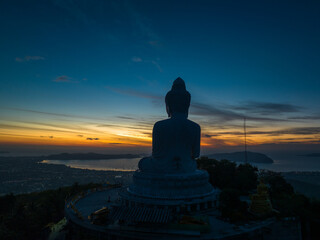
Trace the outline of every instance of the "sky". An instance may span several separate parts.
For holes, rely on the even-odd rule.
[[[177,77],[183,78],[192,97],[189,118],[200,124],[202,131],[201,148],[203,153],[243,150],[244,142],[243,126],[246,119],[248,149],[265,152],[278,150],[320,152],[320,66],[320,1],[314,1],[171,1],[132,1],[76,0],[17,1],[13,0],[0,2],[1,35],[0,42],[0,153],[9,152],[13,154],[26,153],[32,154],[62,152],[151,153],[152,127],[156,121],[167,118],[164,97]]]

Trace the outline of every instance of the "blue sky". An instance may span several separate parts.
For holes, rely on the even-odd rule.
[[[128,150],[133,151],[140,146],[150,149],[150,135],[153,123],[166,117],[163,97],[170,88],[173,80],[179,76],[183,78],[192,96],[190,119],[199,122],[202,127],[204,149],[215,151],[227,147],[242,146],[238,136],[242,130],[243,117],[248,118],[249,142],[252,146],[268,144],[283,144],[284,148],[296,144],[303,148],[319,149],[320,129],[319,91],[320,87],[320,3],[316,1],[182,1],[68,1],[2,1],[0,11],[2,36],[0,40],[1,57],[0,92],[0,142],[5,150],[8,145],[16,147],[24,145],[73,146],[84,146],[88,149],[95,147],[118,151]],[[89,145],[87,138],[93,138],[95,134],[100,138]]]

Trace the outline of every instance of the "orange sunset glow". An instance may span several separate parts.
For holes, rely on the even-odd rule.
[[[60,119],[54,122],[49,118],[45,117],[45,121],[41,122],[31,121],[2,121],[1,125],[0,144],[15,146],[23,145],[36,146],[62,146],[66,147],[70,146],[77,147],[81,150],[89,150],[92,148],[118,149],[118,151],[125,151],[125,149],[132,149],[137,146],[142,147],[147,152],[151,152],[152,138],[152,129],[153,123],[149,120],[137,127],[133,122],[113,121],[86,122],[65,118]],[[318,144],[317,135],[299,133],[294,133],[293,129],[299,132],[298,127],[293,127],[285,129],[281,128],[281,124],[269,127],[251,126],[249,121],[247,132],[247,143],[248,147],[266,144],[284,144],[300,142],[300,144]],[[206,151],[214,150],[225,147],[242,147],[244,144],[244,133],[243,124],[240,119],[237,127],[228,127],[228,129],[220,129],[216,126],[212,127],[207,123],[202,124],[202,136],[201,145]],[[37,118],[40,114],[31,114],[31,118]]]

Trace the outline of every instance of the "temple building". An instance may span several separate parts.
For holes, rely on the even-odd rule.
[[[261,181],[257,187],[257,193],[252,195],[251,196],[251,203],[249,209],[250,212],[257,216],[264,217],[272,214],[273,209],[269,198],[268,191],[268,187],[262,182]]]

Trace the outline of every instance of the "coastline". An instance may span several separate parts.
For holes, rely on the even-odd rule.
[[[40,157],[2,157],[0,159],[0,172],[1,176],[0,183],[0,195],[4,195],[10,193],[18,194],[43,191],[50,189],[54,189],[65,186],[69,186],[75,183],[84,184],[92,182],[99,183],[114,183],[120,181],[125,184],[130,184],[132,175],[136,167],[129,169],[123,167],[129,162],[138,162],[141,158],[131,159],[123,159],[123,161],[118,159],[96,160],[79,160],[78,163],[101,164],[105,163],[120,162],[117,167],[108,167],[108,169],[101,168],[97,169],[91,169],[80,167],[68,166],[66,165],[78,160],[60,160],[59,164],[47,163],[40,163],[44,160]],[[311,166],[309,171],[305,171],[300,168],[292,170],[282,171],[276,171],[283,175],[288,182],[292,184],[296,191],[311,197],[320,197],[320,196],[312,194],[315,192],[320,192],[320,171]],[[279,164],[276,159],[274,164],[263,164],[263,166],[268,166],[272,168],[278,168]],[[259,166],[260,169],[264,167]],[[258,164],[252,164],[255,166]]]

